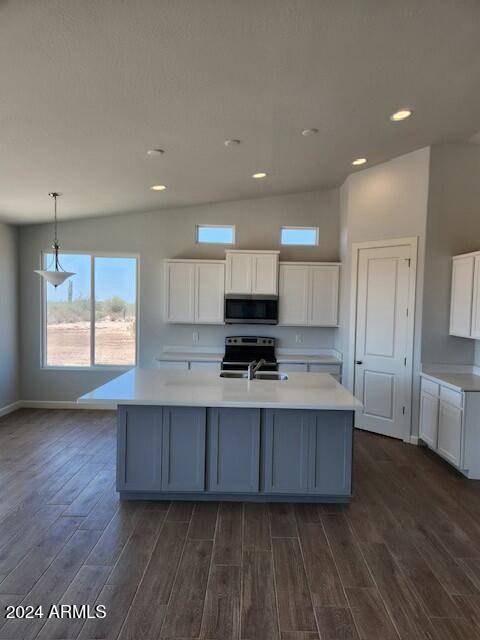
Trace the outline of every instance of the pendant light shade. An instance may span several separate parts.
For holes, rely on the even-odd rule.
[[[61,194],[53,192],[48,194],[48,195],[54,199],[54,241],[52,247],[54,253],[53,264],[46,270],[35,270],[35,273],[39,274],[44,280],[51,284],[56,288],[71,276],[75,275],[75,273],[66,271],[61,267],[59,259],[59,247],[57,233],[57,199]]]

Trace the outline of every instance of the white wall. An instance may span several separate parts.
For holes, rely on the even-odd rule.
[[[281,225],[320,226],[320,245],[314,248],[291,247],[281,249],[281,259],[338,261],[339,231],[339,191],[331,190],[208,205],[147,213],[80,220],[59,224],[59,236],[63,250],[88,251],[131,252],[140,254],[140,268],[139,365],[147,367],[155,366],[155,356],[160,353],[164,345],[191,345],[194,326],[164,325],[162,315],[163,299],[162,259],[167,258],[224,258],[224,248],[195,244],[194,232],[196,223],[235,224],[237,228],[237,248],[278,249]],[[38,267],[41,251],[50,248],[52,225],[35,225],[20,229],[21,273],[21,340],[22,344],[21,377],[22,400],[70,400],[118,375],[114,372],[84,371],[54,371],[41,369],[41,350],[40,279],[32,270]],[[262,332],[277,337],[281,346],[295,347],[295,333],[301,332],[304,337],[302,347],[327,348],[334,346],[336,329],[262,327],[223,327],[199,326],[199,345],[222,346],[225,335]]]
[[[425,292],[423,306],[422,363],[437,364],[473,364],[475,359],[475,341],[448,335],[449,331],[450,296],[452,263],[451,256],[480,249],[480,145],[472,143],[435,145],[431,149],[429,198],[427,231],[425,271]],[[477,346],[476,354],[477,364],[480,363],[480,350]]]
[[[1,328],[0,335],[0,410],[19,399],[18,371],[19,357],[18,312],[18,301],[17,294],[18,290],[17,231],[13,226],[0,223],[0,324]]]
[[[342,329],[338,334],[338,347],[344,354],[345,383],[352,388],[353,383],[352,376],[348,366],[354,359],[348,348],[348,332],[350,313],[350,299],[352,243],[408,237],[418,237],[419,244],[418,255],[416,299],[414,356],[414,400],[412,410],[413,433],[418,433],[418,403],[421,342],[423,279],[429,172],[429,148],[424,148],[371,168],[363,170],[349,176],[342,187],[340,197],[340,247],[343,266],[341,303],[341,321]]]

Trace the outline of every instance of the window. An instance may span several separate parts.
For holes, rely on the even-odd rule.
[[[319,231],[318,227],[281,227],[281,245],[289,245],[312,246],[318,245],[318,237]]]
[[[235,226],[207,225],[196,225],[196,239],[197,243],[229,244],[235,244]]]
[[[44,334],[43,365],[49,367],[132,366],[136,364],[137,290],[137,257],[111,257],[86,254],[61,254],[61,263],[64,269],[76,273],[56,289],[49,283],[43,282],[44,318]],[[52,254],[43,254],[44,269],[52,262]]]

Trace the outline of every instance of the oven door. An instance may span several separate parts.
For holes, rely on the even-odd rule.
[[[225,322],[231,324],[278,324],[278,296],[261,297],[253,296],[239,296],[230,294],[225,297]]]

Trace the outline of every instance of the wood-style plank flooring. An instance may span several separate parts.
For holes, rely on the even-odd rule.
[[[114,486],[115,418],[113,412],[22,410],[0,419],[0,605],[43,605],[46,612],[51,604],[106,605],[108,615],[104,620],[42,619],[15,621],[0,617],[0,639],[118,639],[125,640],[188,639],[223,640],[473,640],[480,637],[480,482],[467,481],[426,449],[361,432],[356,432],[354,463],[354,500],[347,506],[272,504],[119,502]]]

